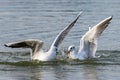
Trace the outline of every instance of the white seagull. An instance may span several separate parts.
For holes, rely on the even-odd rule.
[[[70,24],[63,30],[59,33],[53,42],[50,48],[47,52],[45,52],[42,50],[43,42],[43,41],[35,39],[30,39],[16,42],[12,42],[12,43],[5,44],[6,47],[17,48],[30,48],[32,50],[31,53],[31,60],[47,61],[51,61],[55,59],[57,50],[59,45],[64,39],[66,35],[67,35],[70,30],[74,25],[78,19],[82,12],[80,12],[74,21]]]
[[[103,20],[92,28],[89,27],[89,31],[83,35],[81,39],[80,40],[80,47],[78,51],[76,49],[74,45],[69,46],[68,49],[68,53],[67,51],[68,58],[73,59],[84,60],[90,58],[94,58],[98,57],[96,56],[95,55],[97,48],[97,40],[101,34],[103,32],[110,22],[112,18],[112,16],[109,17]]]

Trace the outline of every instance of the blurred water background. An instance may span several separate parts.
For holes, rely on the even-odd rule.
[[[120,0],[0,0],[0,76],[0,80],[119,80],[120,78],[120,25]],[[110,25],[109,26],[104,32],[99,39],[98,44],[98,49],[97,54],[104,55],[104,56],[98,59],[93,60],[81,61],[71,61],[63,62],[65,61],[59,62],[47,63],[35,64],[28,61],[30,61],[29,56],[29,49],[13,49],[4,47],[4,44],[7,43],[20,40],[29,39],[39,39],[44,41],[44,50],[48,50],[54,39],[60,31],[74,20],[76,16],[80,11],[83,11],[83,13],[75,25],[62,43],[59,48],[60,52],[61,51],[67,50],[67,47],[71,44],[73,44],[79,47],[79,41],[82,35],[83,35],[88,31],[88,27],[92,27],[98,23],[100,21],[109,16],[113,15],[113,18]]]

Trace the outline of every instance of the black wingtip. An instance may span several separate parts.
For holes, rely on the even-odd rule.
[[[113,15],[109,17],[110,19],[110,21],[113,17]]]
[[[77,20],[81,15],[83,12],[82,11],[80,12],[79,13],[77,16],[76,22]]]
[[[4,44],[5,47],[10,47],[6,44]]]
[[[110,22],[112,20],[113,16],[114,15],[110,16],[107,18]]]
[[[9,44],[4,44],[5,47],[9,47],[13,48],[13,46]]]

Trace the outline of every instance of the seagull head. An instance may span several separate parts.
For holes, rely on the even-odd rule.
[[[73,45],[72,45],[68,47],[67,55],[68,53],[68,55],[76,50],[75,46]]]

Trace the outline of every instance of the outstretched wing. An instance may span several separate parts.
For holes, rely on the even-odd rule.
[[[9,43],[4,45],[7,47],[16,48],[30,48],[34,51],[36,51],[40,50],[43,45],[43,42],[39,40],[35,39],[27,39],[29,40],[25,40],[16,42]]]
[[[110,22],[112,18],[112,16],[109,17],[103,20],[92,28],[84,35],[86,37],[84,38],[90,41],[90,42],[96,40],[101,34],[103,32]]]
[[[90,29],[89,27],[89,31],[84,35],[83,36],[80,41],[80,47],[81,47],[79,51],[87,49],[88,50],[86,50],[90,57],[91,56],[95,55],[95,54],[97,47],[97,40],[101,34],[103,32],[110,22],[112,18],[112,16],[109,17],[103,20],[92,28]]]
[[[51,48],[53,46],[58,47],[60,43],[64,40],[65,36],[67,35],[70,30],[74,25],[77,21],[82,12],[80,12],[75,20],[62,31],[59,33],[52,44]]]

